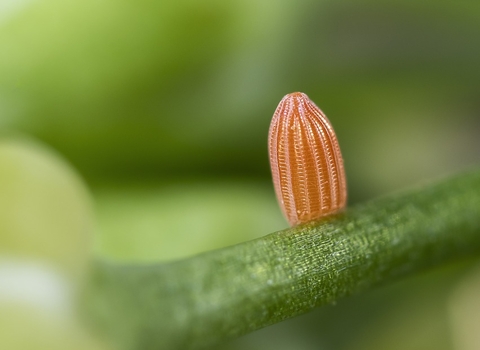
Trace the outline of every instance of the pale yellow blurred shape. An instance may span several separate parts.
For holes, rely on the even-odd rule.
[[[85,331],[78,325],[74,319],[70,319],[56,318],[49,315],[36,309],[22,305],[18,305],[4,304],[0,302],[0,349],[11,350],[103,350],[110,349],[108,347]]]
[[[75,286],[84,274],[90,254],[90,236],[93,230],[93,218],[89,196],[85,186],[73,169],[55,152],[37,142],[17,137],[4,137],[0,142],[0,349],[17,350],[54,350],[58,349],[85,350],[107,349],[78,322],[75,299],[76,295]]]
[[[455,350],[476,350],[480,349],[480,266],[462,279],[453,292],[450,301],[450,316]]]
[[[91,205],[85,186],[69,165],[54,152],[39,144],[22,138],[7,137],[0,140],[0,257],[24,258],[30,261],[35,260],[49,264],[74,280],[83,274],[89,255],[89,242],[93,224]]]

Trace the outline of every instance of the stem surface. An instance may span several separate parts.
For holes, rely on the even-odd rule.
[[[99,261],[95,263],[85,300],[90,318],[122,349],[189,349],[210,347],[224,340],[239,336],[297,315],[386,281],[455,259],[480,253],[480,169],[447,180],[441,183],[386,197],[353,207],[341,214],[308,224],[277,232],[255,240],[170,263],[154,265],[121,265]]]

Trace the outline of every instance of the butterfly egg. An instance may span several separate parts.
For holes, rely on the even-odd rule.
[[[286,95],[280,102],[273,116],[269,131],[269,156],[275,192],[284,215],[292,226],[335,213],[344,208],[346,204],[346,182],[343,161],[337,139],[330,121],[305,93],[296,92]]]

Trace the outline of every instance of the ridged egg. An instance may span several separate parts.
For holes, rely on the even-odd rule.
[[[330,122],[323,112],[312,102],[306,94],[299,92],[295,92],[287,95],[281,100],[273,116],[269,131],[269,155],[274,187],[281,208],[286,218],[292,226],[335,213],[343,209],[346,204],[347,195],[344,165],[337,138]]]

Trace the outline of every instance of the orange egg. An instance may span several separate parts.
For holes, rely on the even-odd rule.
[[[281,208],[286,218],[292,226],[338,212],[345,207],[347,194],[345,172],[342,158],[336,135],[330,122],[320,109],[312,102],[306,94],[298,92],[286,95],[280,102],[273,116],[269,131],[269,152],[271,169],[275,191]]]

